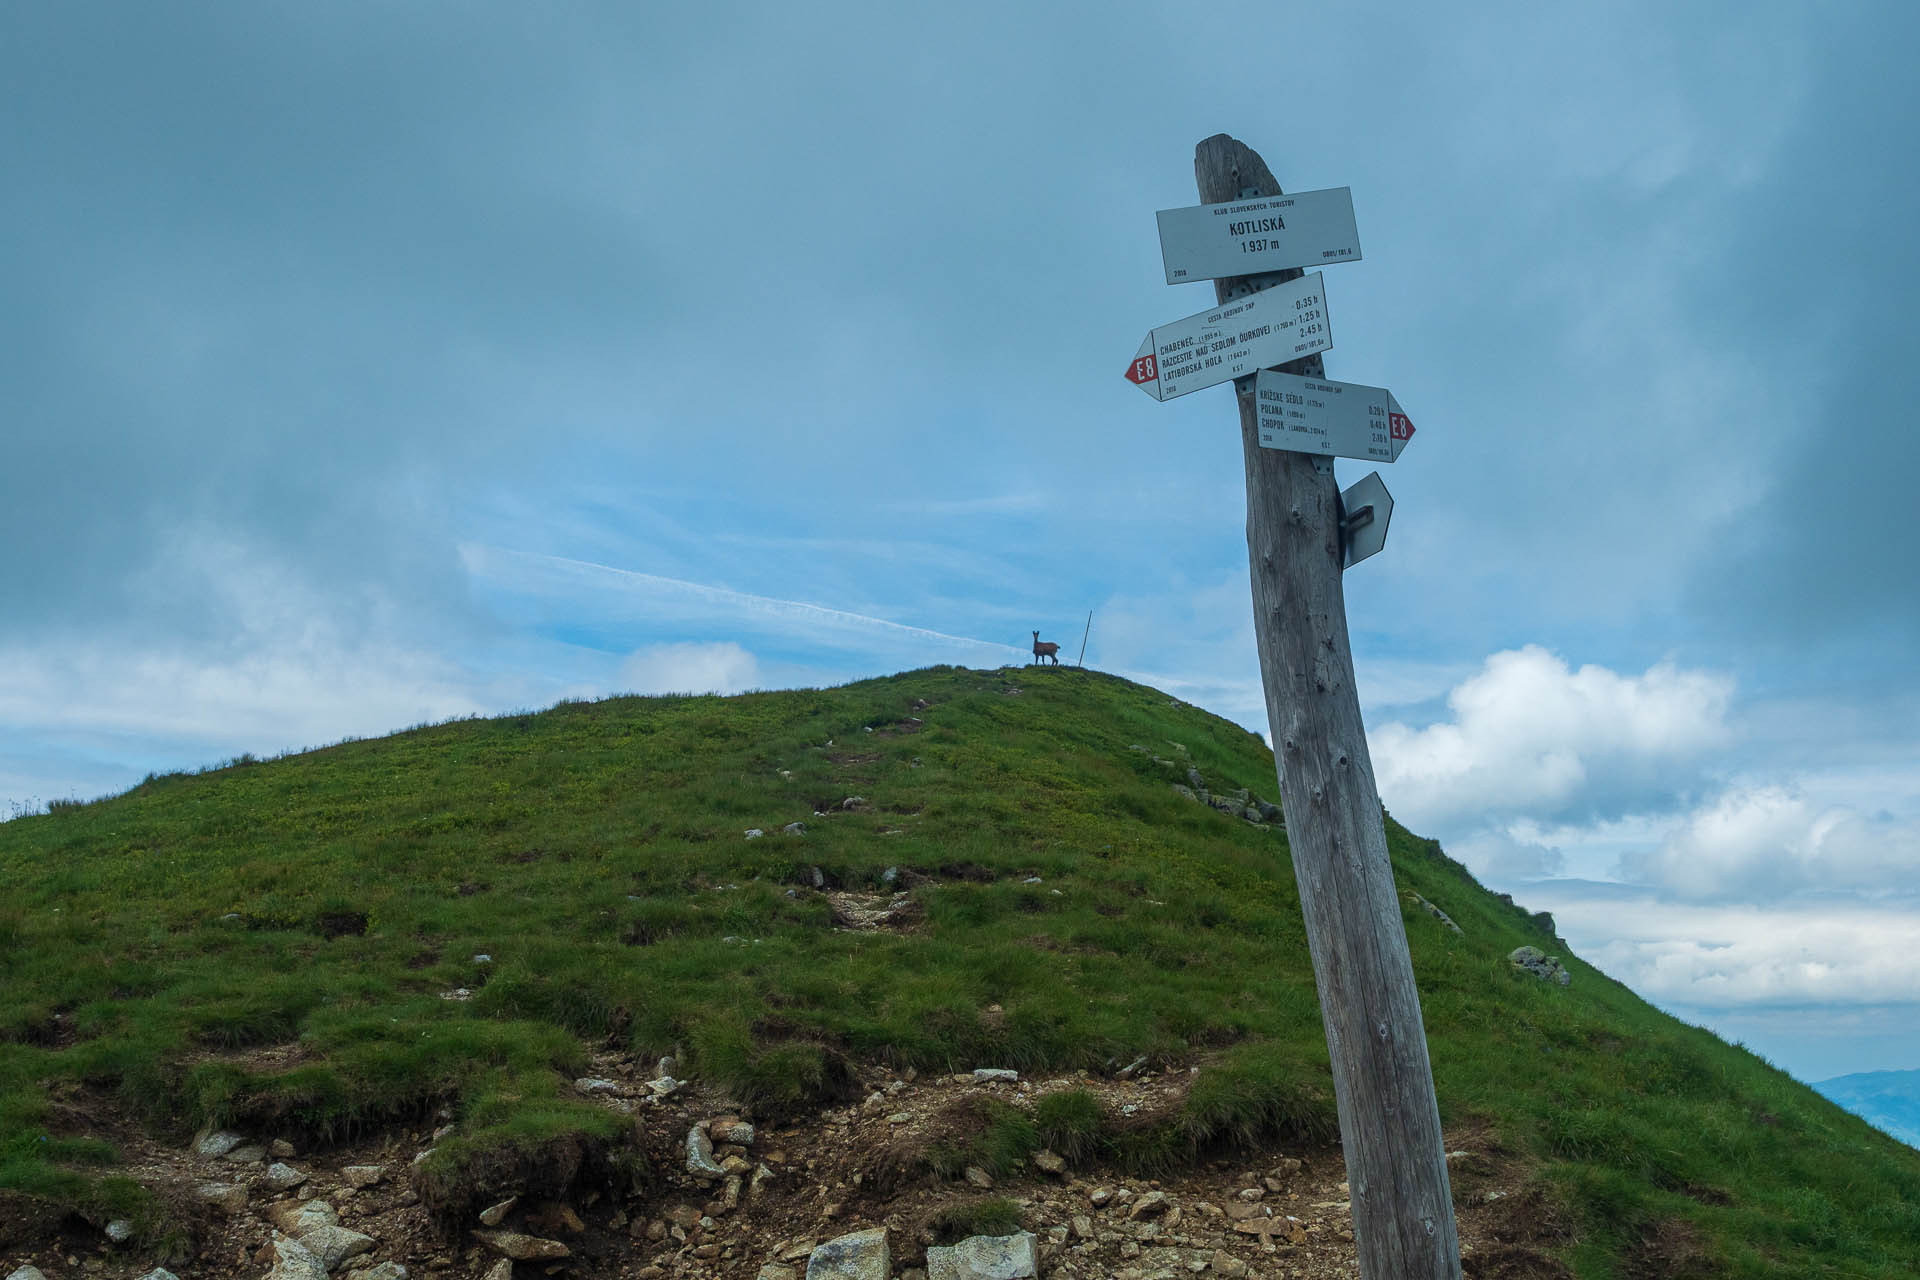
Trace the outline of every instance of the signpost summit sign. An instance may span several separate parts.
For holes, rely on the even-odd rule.
[[[1223,204],[1203,205],[1157,212],[1167,284],[1234,276],[1361,259],[1350,188],[1342,187],[1287,195],[1252,197]]]
[[[1321,274],[1317,272],[1232,301],[1150,331],[1127,368],[1126,377],[1156,399],[1162,401],[1329,349],[1332,344]]]
[[[1291,375],[1263,368],[1256,377],[1255,390],[1259,443],[1262,447],[1382,462],[1394,462],[1414,432],[1414,426],[1390,391],[1384,388]]]

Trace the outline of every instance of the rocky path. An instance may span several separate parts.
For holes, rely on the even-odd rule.
[[[204,1134],[186,1151],[120,1135],[134,1177],[165,1194],[195,1231],[192,1256],[157,1274],[153,1256],[85,1224],[30,1222],[22,1206],[0,1199],[0,1275],[13,1280],[216,1278],[288,1280],[503,1280],[563,1277],[919,1280],[1036,1275],[1052,1280],[1169,1280],[1173,1277],[1357,1277],[1344,1173],[1338,1149],[1239,1152],[1155,1181],[1075,1168],[1043,1151],[1002,1181],[973,1166],[950,1180],[927,1171],[924,1158],[982,1098],[1027,1107],[1052,1089],[1089,1089],[1110,1114],[1157,1113],[1177,1105],[1192,1077],[1186,1068],[1111,1080],[1076,1076],[1030,1081],[991,1071],[934,1078],[866,1076],[864,1100],[778,1125],[754,1124],[696,1086],[611,1054],[574,1086],[581,1094],[632,1117],[656,1172],[638,1195],[595,1189],[557,1201],[510,1194],[474,1209],[455,1236],[437,1230],[411,1174],[415,1160],[454,1129],[404,1131],[350,1147],[305,1153],[275,1134]],[[1568,1274],[1537,1248],[1554,1237],[1519,1169],[1478,1133],[1457,1140],[1453,1168],[1468,1275],[1517,1279]],[[941,1246],[989,1200],[1016,1214],[1026,1254],[959,1272]],[[884,1270],[834,1270],[845,1239],[881,1232]]]

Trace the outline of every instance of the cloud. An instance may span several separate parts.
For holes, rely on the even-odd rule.
[[[1868,891],[1913,883],[1920,866],[1920,824],[1884,813],[1868,815],[1843,806],[1819,806],[1790,784],[1732,787],[1688,816],[1656,849],[1622,856],[1622,872],[1626,877],[1692,900],[1728,899],[1765,900],[1803,889]]]
[[[1487,827],[1450,842],[1447,847],[1449,854],[1467,865],[1477,876],[1495,883],[1511,883],[1545,878],[1563,873],[1566,867],[1566,855],[1557,847],[1519,837],[1514,831]]]
[[[1634,677],[1590,663],[1576,670],[1544,648],[1530,646],[1489,656],[1480,672],[1452,689],[1446,700],[1453,719],[1416,729],[1395,721],[1376,728],[1370,738],[1382,796],[1396,814],[1418,827],[1446,827],[1465,819],[1523,815],[1543,819],[1577,815],[1612,816],[1670,804],[1707,754],[1728,742],[1727,708],[1734,687],[1726,676],[1661,663]]]
[[[620,668],[619,682],[630,691],[643,694],[696,693],[734,694],[758,686],[760,668],[754,656],[734,642],[712,643],[678,643],[649,646],[633,653]]]
[[[1910,898],[1880,903],[1805,897],[1766,905],[1713,905],[1670,902],[1643,888],[1547,881],[1528,890],[1529,907],[1551,909],[1560,932],[1584,958],[1652,1000],[1708,1008],[1821,1004],[1838,1006],[1920,1002],[1920,970],[1911,961],[1920,944],[1920,901]]]

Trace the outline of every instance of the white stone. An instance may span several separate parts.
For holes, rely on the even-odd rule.
[[[886,1229],[882,1227],[843,1235],[816,1247],[808,1259],[806,1280],[891,1280],[891,1261]]]
[[[971,1237],[949,1248],[929,1248],[926,1255],[928,1280],[1027,1280],[1038,1275],[1034,1234],[1022,1231],[1014,1235],[997,1237],[981,1236]]]
[[[272,1242],[275,1261],[265,1280],[326,1280],[327,1271],[320,1259],[298,1241],[277,1233]]]
[[[123,1243],[133,1235],[134,1227],[132,1221],[124,1218],[109,1221],[103,1229],[110,1241],[116,1244]]]
[[[228,1130],[221,1130],[209,1134],[199,1139],[194,1148],[195,1154],[207,1158],[218,1158],[226,1155],[244,1142],[242,1135]]]
[[[140,1280],[178,1280],[177,1276],[165,1269],[157,1267],[137,1279]]]
[[[304,1232],[298,1237],[301,1245],[317,1256],[328,1273],[337,1270],[347,1259],[371,1252],[375,1242],[371,1237],[336,1225],[321,1225]]]
[[[11,1272],[5,1280],[47,1280],[46,1276],[37,1268],[31,1265],[24,1265]]]
[[[1019,1077],[1017,1071],[1009,1069],[979,1068],[972,1072],[973,1081],[980,1083],[1003,1082],[1010,1083],[1017,1082]]]
[[[267,1169],[265,1180],[270,1187],[276,1191],[288,1191],[306,1181],[308,1174],[282,1162],[275,1162]]]

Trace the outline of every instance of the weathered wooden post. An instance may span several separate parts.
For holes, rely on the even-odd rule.
[[[1247,485],[1247,530],[1255,629],[1289,839],[1328,1041],[1362,1275],[1370,1280],[1458,1280],[1461,1265],[1438,1112],[1420,1009],[1354,680],[1342,585],[1344,546],[1331,458],[1260,446],[1252,375],[1236,380]],[[1222,133],[1197,145],[1194,172],[1202,205],[1282,193],[1269,168],[1252,149]],[[1322,378],[1322,357],[1316,353],[1280,367],[1284,372]],[[1240,277],[1216,280],[1219,302],[1246,294],[1246,282]]]

